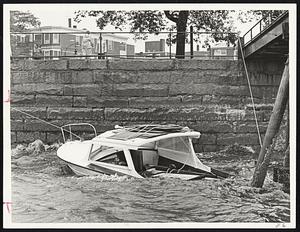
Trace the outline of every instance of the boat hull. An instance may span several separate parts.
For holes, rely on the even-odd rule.
[[[105,167],[100,167],[102,166],[90,164],[86,166],[81,166],[73,163],[67,162],[68,161],[62,159],[75,174],[79,176],[91,176],[104,174],[107,175],[116,175],[116,174],[120,176],[132,176],[132,175],[120,172],[115,170],[109,169]]]
[[[71,164],[69,163],[68,165],[70,168],[76,175],[81,176],[90,176],[102,174],[106,174],[104,173],[97,172],[83,167],[81,167],[77,165]]]
[[[69,163],[68,165],[73,172],[78,176],[92,176],[104,174],[107,175],[116,175],[116,174],[120,176],[124,175],[123,173],[112,171],[108,171],[102,170],[104,171],[99,171],[91,170],[91,169],[87,167],[83,167]],[[149,177],[152,178],[174,178],[184,180],[193,180],[202,179],[202,176],[198,175],[188,174],[166,173],[160,173]]]

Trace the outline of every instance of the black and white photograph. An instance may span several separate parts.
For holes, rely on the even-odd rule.
[[[3,84],[3,162],[3,228],[296,228],[296,220],[296,4],[114,4],[3,4],[3,51],[4,55]]]

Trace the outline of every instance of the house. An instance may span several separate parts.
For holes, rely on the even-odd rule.
[[[63,27],[59,26],[44,26],[46,27],[41,27],[37,30],[32,30],[30,36],[29,40],[32,44],[32,55],[35,57],[44,57],[44,59],[57,59],[61,56],[73,56],[82,54],[82,48],[81,46],[83,38],[83,35],[78,33],[84,33],[85,31],[74,28]]]
[[[165,43],[166,45],[165,39],[161,39],[157,41],[146,41],[145,44],[145,56],[152,57],[157,57],[161,56],[163,57],[167,55],[165,51]]]
[[[99,54],[103,54],[111,58],[123,56],[130,56],[134,55],[134,46],[127,44],[127,38],[113,34],[100,33],[90,33],[85,29],[77,29],[76,26],[71,27],[69,22],[69,27],[55,26],[46,26],[26,32],[26,34],[16,34],[14,41],[18,41],[12,44],[12,56],[29,56],[35,59],[54,59],[65,58],[63,56],[73,56],[71,58],[78,58],[83,55],[85,55],[84,50],[84,41],[88,33],[89,38],[92,43],[92,47],[89,55],[92,55],[94,59],[98,57]]]
[[[135,52],[134,49],[135,51],[134,45],[127,44],[127,42],[128,38],[123,36],[118,35],[114,33],[114,34],[101,33],[101,39],[99,39],[99,45],[98,45],[100,48],[100,43],[102,44],[102,48],[97,51],[100,53],[102,53],[109,58],[130,57],[134,56]]]
[[[237,48],[233,47],[211,47],[210,50],[210,54],[213,60],[214,59],[226,59],[230,60],[237,59]]]

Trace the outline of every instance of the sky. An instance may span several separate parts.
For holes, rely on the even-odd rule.
[[[46,7],[38,6],[30,7],[26,8],[37,17],[41,20],[42,25],[40,26],[51,26],[49,25],[56,26],[67,26],[68,24],[68,18],[74,18],[75,15],[74,12],[81,9],[80,5],[72,4],[72,6],[68,7],[57,7],[59,6]],[[87,18],[81,20],[83,21],[78,24],[74,22],[74,25],[77,25],[79,29],[80,28],[86,28],[90,30],[91,31],[99,31],[99,29],[96,25],[95,18],[89,17]],[[236,21],[236,25],[238,29],[243,33],[256,22],[245,23],[247,24],[242,24]],[[113,26],[112,28],[106,28],[109,29],[114,30]],[[55,13],[55,17],[53,17],[54,15]]]
[[[46,8],[39,8],[37,9],[33,8],[28,9],[28,10],[41,20],[41,26],[51,26],[49,25],[56,26],[67,26],[68,24],[68,18],[74,18],[75,14],[74,12],[81,8],[68,8],[70,9],[64,8],[59,8],[51,10]],[[99,31],[99,29],[96,24],[96,18],[90,17],[89,17],[82,19],[82,20],[79,24],[74,22],[73,21],[73,25],[77,25],[80,28],[86,28],[90,30],[91,31]],[[256,22],[245,23],[247,24],[242,24],[236,21],[236,25],[239,31],[240,30],[242,34],[250,27]],[[114,30],[113,26],[112,28],[107,28],[113,30]],[[55,14],[55,17],[53,17],[53,14]]]
[[[96,8],[87,4],[30,4],[29,3],[30,7],[25,7],[29,4],[24,5],[18,5],[23,10],[30,11],[37,17],[41,20],[43,26],[55,25],[56,26],[68,26],[68,18],[72,18],[76,15],[73,13],[77,10],[87,10],[96,9],[103,10],[107,9],[110,10],[114,10],[118,8],[111,5],[102,4],[93,5],[97,7]],[[82,20],[78,25],[79,28],[87,28],[92,31],[97,31],[99,30],[96,25],[95,18],[90,17]],[[237,21],[236,20],[235,25],[242,34],[256,22],[251,22],[246,24],[242,24]],[[122,10],[131,10],[137,8],[132,5],[128,4],[123,4],[121,7]],[[248,7],[239,8],[233,7],[237,4],[232,4],[234,6],[232,7],[228,7],[228,9],[245,10],[249,10]],[[223,5],[216,6],[213,8],[223,9],[225,4],[221,4]],[[180,7],[181,4],[171,4],[172,7],[176,8]],[[195,4],[199,6],[199,10],[204,10],[201,8],[201,4]],[[144,9],[148,7],[141,7],[141,6],[137,9]],[[163,10],[167,8],[162,7],[157,9]],[[184,6],[189,6],[189,4],[184,4]],[[155,9],[154,5],[150,6]],[[213,5],[219,5],[217,4],[210,4]],[[208,6],[207,9],[211,9]],[[109,28],[113,30],[113,27]],[[191,9],[196,10],[192,7]],[[150,5],[149,3],[145,5]],[[204,5],[209,5],[208,3]],[[169,7],[166,9],[170,9]]]

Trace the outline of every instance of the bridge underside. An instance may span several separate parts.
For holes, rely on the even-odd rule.
[[[289,42],[288,35],[289,37],[288,26],[288,15],[281,18],[260,34],[258,35],[250,42],[243,47],[244,53],[246,59],[282,59],[286,60],[288,56],[289,50]]]
[[[282,38],[278,37],[271,42],[267,44],[260,49],[252,53],[245,57],[248,59],[287,59],[289,52],[289,48],[288,41],[283,40]]]

